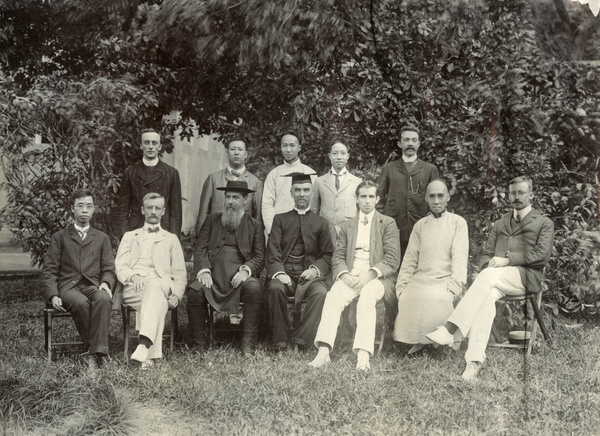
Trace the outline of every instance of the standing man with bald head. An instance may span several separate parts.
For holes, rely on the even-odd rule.
[[[294,207],[294,201],[290,195],[291,185],[291,179],[288,177],[281,177],[295,172],[307,174],[314,174],[313,170],[300,162],[299,155],[301,148],[298,138],[294,133],[286,133],[282,137],[280,142],[284,163],[276,167],[268,174],[264,184],[264,188],[262,200],[262,217],[266,235],[270,233],[274,217],[277,214],[286,212]],[[317,176],[311,176],[311,182],[315,180]]]
[[[420,146],[419,131],[415,126],[405,126],[401,130],[398,146],[402,152],[402,158],[384,165],[378,180],[382,199],[381,204],[381,212],[395,219],[400,233],[400,242],[403,255],[406,250],[411,232],[416,222],[427,214],[428,208],[425,198],[425,189],[430,182],[438,178],[438,170],[434,165],[418,159],[417,152]]]
[[[447,211],[447,205],[450,198],[447,187],[441,180],[435,180],[427,186],[425,198],[431,213],[417,222],[414,226],[396,283],[396,294],[398,298],[398,314],[395,321],[394,340],[414,345],[408,354],[418,351],[431,341],[424,336],[444,323],[452,312],[454,303],[462,293],[464,284],[466,283],[469,247],[467,222],[461,217]]]
[[[164,214],[161,222],[162,228],[180,237],[182,222],[182,209],[181,186],[179,174],[177,170],[161,161],[159,155],[162,148],[160,134],[154,129],[142,130],[140,147],[143,154],[142,161],[135,164],[125,170],[121,184],[115,216],[116,235],[120,238],[128,231],[138,229],[144,225],[144,216],[142,210],[144,196],[149,193],[158,193],[165,199]]]

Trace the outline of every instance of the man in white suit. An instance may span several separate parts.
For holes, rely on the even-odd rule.
[[[343,223],[347,220],[356,216],[357,208],[355,194],[356,187],[361,183],[361,179],[351,174],[346,167],[350,155],[348,148],[347,141],[339,139],[334,139],[331,143],[329,156],[332,166],[331,170],[317,179],[314,185],[314,193],[311,208],[314,213],[323,217],[329,221],[331,228],[332,241],[334,245]]]
[[[375,210],[375,206],[380,199],[377,185],[368,180],[358,185],[356,192],[356,199],[360,212],[357,216],[343,224],[332,259],[332,270],[336,281],[326,297],[314,344],[319,348],[317,356],[309,365],[315,367],[323,366],[330,362],[329,354],[334,343],[341,314],[345,307],[358,297],[357,312],[357,323],[353,350],[357,355],[357,370],[370,371],[369,359],[374,350],[374,343],[376,323],[376,303],[383,298],[387,306],[395,304],[395,283],[400,261],[400,252],[399,233],[394,219],[383,215]]]
[[[165,212],[165,199],[158,193],[149,193],[144,196],[142,210],[145,220],[142,228],[125,233],[119,246],[115,262],[118,280],[123,284],[123,303],[135,309],[139,317],[139,339],[140,343],[130,359],[141,363],[143,368],[152,364],[152,359],[162,358],[162,339],[165,317],[169,308],[176,307],[183,296],[187,280],[187,276],[183,252],[177,236],[164,230],[160,226],[161,219]]]

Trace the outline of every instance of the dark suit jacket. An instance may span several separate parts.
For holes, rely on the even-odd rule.
[[[238,248],[245,260],[243,264],[238,266],[246,265],[251,270],[253,277],[259,277],[264,266],[265,252],[265,246],[264,227],[260,222],[245,213],[240,224],[235,234]],[[194,254],[194,266],[193,277],[195,277],[199,271],[205,268],[212,269],[212,262],[219,254],[224,244],[225,229],[221,221],[222,212],[211,215],[206,219],[196,240]]]
[[[144,169],[144,163],[140,161],[127,169],[124,174],[119,193],[118,204],[115,212],[116,232],[120,238],[127,232],[142,227],[144,223],[144,217],[141,211],[143,197],[147,194],[153,192],[158,193],[165,198],[165,212],[160,227],[180,237],[182,222],[182,210],[181,187],[179,174],[176,169],[159,160],[152,178],[145,180],[142,176]]]
[[[379,269],[383,275],[379,278],[383,283],[385,290],[385,301],[389,304],[395,303],[395,285],[400,264],[400,251],[399,234],[394,219],[379,213],[375,212],[371,228],[369,252],[370,267]],[[332,260],[332,267],[334,279],[343,271],[351,272],[354,261],[359,222],[359,213],[357,216],[343,223],[336,245]]]
[[[49,301],[51,297],[55,296],[74,287],[81,279],[85,279],[91,284],[98,286],[105,281],[113,291],[116,280],[114,257],[109,237],[104,233],[90,226],[85,240],[82,242],[77,231],[72,224],[67,228],[52,234],[49,247],[44,258],[41,278],[44,297]]]
[[[528,292],[536,293],[540,291],[543,277],[542,270],[549,261],[552,253],[554,230],[554,225],[552,221],[535,210],[531,210],[519,223],[513,222],[511,227],[512,211],[495,222],[487,242],[484,254],[480,261],[480,266],[486,267],[492,257],[508,257],[510,266],[516,266],[519,270],[522,281]]]
[[[305,249],[304,270],[313,265],[318,268],[323,277],[329,273],[331,266],[331,258],[333,250],[328,221],[308,210],[306,214],[301,216],[300,225]],[[288,258],[298,236],[298,212],[293,208],[290,212],[275,215],[272,228],[268,240],[266,262],[267,274],[270,279],[275,273],[285,271],[284,264]]]
[[[400,241],[408,241],[414,224],[428,213],[428,206],[425,200],[425,192],[428,184],[439,177],[437,168],[433,165],[418,159],[410,172],[407,171],[404,161],[400,159],[384,165],[378,180],[380,191],[381,200],[378,207],[378,211],[395,219],[400,235]]]
[[[225,187],[231,176],[227,168],[226,168],[208,176],[203,186],[195,231],[196,236],[200,233],[201,226],[209,215],[216,213],[224,212],[225,192],[215,189],[221,187]],[[259,221],[262,221],[261,211],[263,184],[256,176],[246,170],[237,180],[248,182],[248,188],[256,191],[249,194],[250,198],[246,206],[246,211],[250,216]]]

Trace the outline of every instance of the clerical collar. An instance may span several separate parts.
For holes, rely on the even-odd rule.
[[[154,224],[145,223],[143,227],[143,230],[146,232],[148,232],[148,229],[153,229],[153,231],[155,231],[154,229],[159,229],[161,228],[160,224],[152,225]]]
[[[303,215],[307,214],[310,210],[310,207],[305,209],[298,209],[298,208],[294,206],[294,210],[296,210],[297,211],[299,215]]]
[[[402,156],[402,160],[405,162],[409,163],[416,162],[416,161],[418,158],[416,154],[410,157],[408,157],[403,154]]]
[[[345,167],[338,173],[332,166],[331,170],[331,174],[336,174],[340,176],[344,176],[347,172],[347,169]]]
[[[154,160],[149,160],[144,157],[143,158],[143,162],[145,166],[153,167],[157,165],[159,160],[157,156]]]
[[[228,165],[228,171],[232,174],[234,174],[234,171],[241,175],[245,170],[245,166],[240,167],[242,168],[236,169],[235,169]]]
[[[440,213],[436,213],[432,211],[431,213],[433,217],[437,219],[443,216],[447,213],[447,210],[444,210],[444,211]]]
[[[89,224],[85,227],[81,227],[75,223],[74,224],[75,229],[79,231],[80,232],[87,232],[89,230],[90,226]]]
[[[297,158],[292,161],[293,162],[288,162],[284,160],[284,164],[286,164],[290,166],[294,166],[296,163],[300,163],[299,158],[298,156]]]
[[[513,212],[513,218],[517,219],[517,215],[519,217],[519,221],[526,217],[528,213],[532,210],[532,206],[530,205],[525,208],[521,210],[514,209]]]

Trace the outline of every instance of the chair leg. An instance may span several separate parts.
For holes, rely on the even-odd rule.
[[[214,340],[214,310],[211,305],[207,303],[208,307],[208,317],[209,345],[208,343],[209,348],[213,346]]]
[[[531,300],[535,316],[539,324],[545,339],[551,343],[551,339],[548,331],[545,325],[541,312],[542,293],[540,291],[536,298]]]
[[[380,355],[382,351],[385,340],[386,335],[388,326],[387,311],[384,304],[384,309],[383,324],[381,330],[381,332],[377,354]]]
[[[44,311],[45,319],[45,335],[46,333],[45,341],[46,349],[47,353],[48,361],[52,362],[52,314],[48,311]]]
[[[177,307],[176,307],[171,310],[171,316],[170,337],[169,351],[171,355],[172,354],[174,350],[175,337],[177,332],[178,320],[178,316]]]
[[[126,360],[128,356],[129,342],[129,334],[130,316],[129,307],[124,305],[121,307],[122,313],[123,326],[124,338],[124,357]]]

